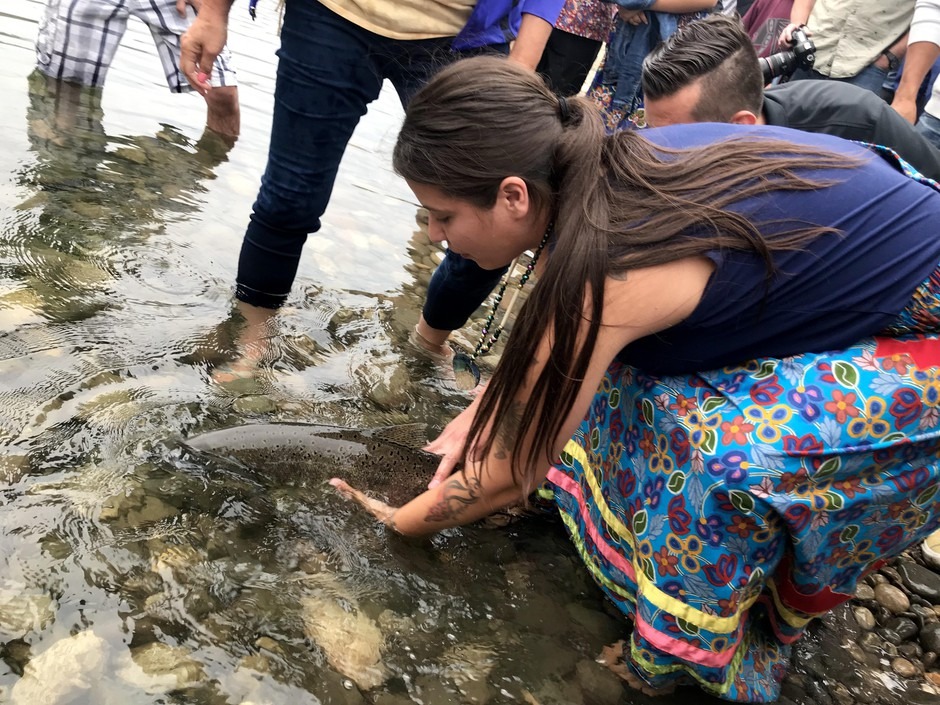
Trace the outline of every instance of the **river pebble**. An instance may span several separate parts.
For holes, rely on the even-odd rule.
[[[940,603],[940,575],[911,561],[899,562],[898,571],[904,586],[914,593],[934,604]]]
[[[846,651],[851,657],[851,658],[861,665],[867,662],[867,658],[864,652],[858,644],[849,641],[844,647]]]
[[[894,632],[898,635],[900,640],[898,643],[909,640],[918,633],[918,628],[914,621],[906,617],[898,617],[887,621],[885,628]]]
[[[899,645],[903,640],[900,634],[894,630],[889,628],[879,628],[876,633],[888,644],[895,646]]]
[[[853,601],[810,625],[804,638],[795,644],[790,672],[784,682],[781,703],[795,705],[940,705],[940,669],[937,655],[940,650],[940,593],[933,592],[935,587],[940,591],[940,574],[925,566],[917,545],[891,563],[869,575],[859,583]],[[667,705],[680,705],[678,698]]]
[[[874,589],[874,596],[878,604],[895,614],[899,614],[908,611],[911,605],[910,598],[903,591],[896,587],[885,582],[880,582]]]
[[[853,610],[853,613],[858,624],[863,630],[870,631],[876,627],[876,621],[874,616],[869,608],[862,607],[858,607]]]
[[[892,670],[898,675],[905,678],[912,678],[916,676],[918,672],[918,670],[914,664],[907,659],[898,657],[894,659],[891,663]]]
[[[920,641],[925,651],[929,652],[940,653],[940,623],[934,623],[925,627],[920,634]]]

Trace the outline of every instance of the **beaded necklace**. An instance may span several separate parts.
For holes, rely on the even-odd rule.
[[[513,309],[520,293],[531,276],[542,252],[553,230],[553,224],[549,224],[541,241],[527,265],[500,321],[494,327],[494,322],[512,275],[518,262],[518,258],[512,262],[494,299],[491,310],[486,319],[481,332],[481,336],[473,352],[469,354],[463,351],[456,351],[453,362],[456,373],[467,372],[473,375],[475,385],[480,383],[481,375],[480,371],[475,361],[479,356],[484,355],[496,344]]]

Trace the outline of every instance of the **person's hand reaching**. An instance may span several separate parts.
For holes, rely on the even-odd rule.
[[[328,482],[339,491],[345,498],[356,502],[377,519],[391,529],[396,530],[394,519],[397,509],[352,487],[342,479],[333,478]]]
[[[634,26],[637,26],[641,24],[648,24],[648,18],[644,10],[628,10],[620,7],[618,10],[619,17],[625,22]]]

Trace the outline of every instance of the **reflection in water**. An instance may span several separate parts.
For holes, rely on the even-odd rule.
[[[128,248],[161,231],[168,219],[178,220],[196,211],[200,204],[193,196],[206,190],[202,182],[214,178],[213,169],[224,160],[232,144],[208,129],[195,145],[169,124],[154,136],[107,136],[102,125],[101,91],[53,81],[35,71],[29,78],[28,138],[35,160],[17,173],[17,184],[33,188],[35,194],[17,207],[16,222],[8,229],[3,248],[7,251],[11,278],[20,280],[35,299],[32,304],[51,320],[72,320],[88,317],[104,307],[119,304],[109,283],[117,272],[135,274],[136,263]]]

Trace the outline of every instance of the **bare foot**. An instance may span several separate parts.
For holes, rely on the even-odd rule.
[[[597,662],[605,666],[634,689],[639,691],[646,695],[655,697],[669,694],[676,690],[674,686],[658,689],[650,686],[634,672],[632,668],[624,662],[623,656],[626,643],[621,640],[603,648]]]
[[[214,382],[218,384],[228,384],[239,380],[254,379],[258,373],[258,362],[255,360],[240,358],[232,363],[219,366],[212,371],[211,377]]]
[[[235,304],[235,316],[241,318],[236,341],[233,343],[239,357],[229,363],[218,367],[212,374],[213,380],[220,385],[242,379],[249,379],[256,376],[259,366],[271,356],[272,341],[278,334],[277,327],[276,310],[252,306],[239,300]]]

